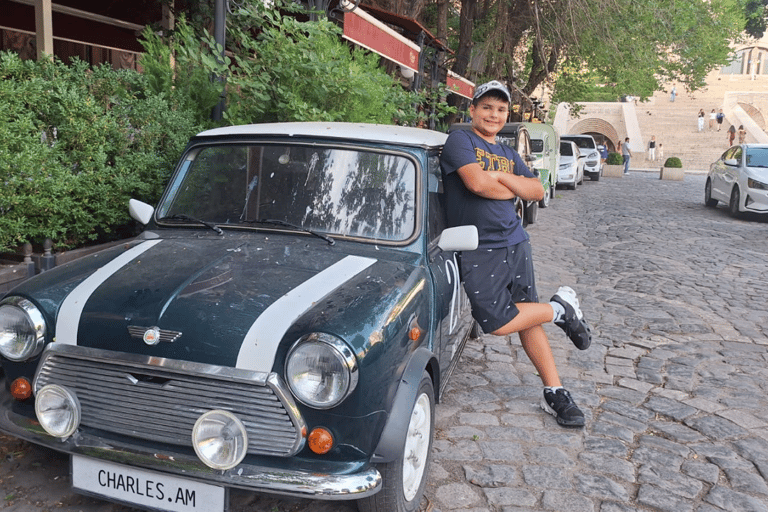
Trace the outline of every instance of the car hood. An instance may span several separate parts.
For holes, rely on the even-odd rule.
[[[55,316],[55,342],[125,352],[267,372],[271,371],[281,339],[292,329],[303,334],[312,328],[324,329],[325,319],[341,316],[372,321],[371,310],[386,297],[392,298],[413,268],[403,259],[384,262],[382,256],[388,252],[371,247],[368,254],[360,255],[360,244],[338,243],[334,246],[302,236],[218,237],[142,240],[112,250],[89,263],[88,257],[63,267],[57,279],[50,270],[46,281],[62,283],[59,297],[37,297],[37,303],[59,303]],[[152,339],[158,334],[153,328],[159,329],[159,343]],[[354,255],[343,248],[357,248]],[[389,250],[390,255],[404,252]],[[34,290],[27,293],[34,298]]]
[[[566,164],[574,164],[577,162],[577,158],[573,156],[569,155],[561,155],[560,158],[560,163],[561,165]]]

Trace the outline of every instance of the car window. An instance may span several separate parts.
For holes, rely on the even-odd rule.
[[[543,153],[544,151],[544,141],[541,139],[531,139],[531,151],[534,153]]]
[[[428,162],[428,229],[428,239],[430,243],[437,243],[440,235],[447,225],[445,209],[445,200],[441,170],[439,164],[439,156],[435,154],[430,156]]]
[[[738,146],[734,146],[726,151],[723,155],[722,159],[725,160],[735,158],[734,155],[735,151],[740,148]]]
[[[259,220],[270,219],[287,222],[304,228],[331,234],[401,242],[409,238],[415,231],[416,167],[412,160],[402,155],[355,149],[342,149],[309,145],[227,144],[207,146],[189,153],[158,209],[158,218],[175,215],[185,215],[222,225],[250,225]]]
[[[742,148],[740,146],[736,146],[733,153],[732,154],[731,158],[736,159],[739,165],[741,164],[743,152]]]
[[[573,152],[572,145],[568,142],[561,142],[560,145],[560,154],[566,156],[573,156]]]
[[[593,139],[585,137],[575,137],[571,138],[566,139],[573,142],[580,148],[585,149],[593,149],[596,147]]]

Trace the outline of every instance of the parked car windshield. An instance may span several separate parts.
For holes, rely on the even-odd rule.
[[[568,137],[567,140],[574,142],[579,148],[584,149],[595,149],[594,139],[587,137]]]
[[[258,221],[277,220],[322,233],[390,241],[407,240],[415,230],[416,170],[414,163],[404,156],[356,149],[342,149],[304,145],[267,145],[223,144],[194,149],[189,152],[158,209],[157,218],[184,215],[219,225],[258,225]]]
[[[768,148],[747,148],[746,155],[746,165],[749,167],[761,167],[765,168],[768,167]]]

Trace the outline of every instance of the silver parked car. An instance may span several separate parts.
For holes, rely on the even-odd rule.
[[[575,190],[578,184],[582,183],[584,178],[584,163],[585,155],[581,153],[578,147],[574,142],[565,140],[560,140],[560,161],[558,171],[558,176],[557,185]]]
[[[768,214],[768,144],[741,144],[730,148],[716,161],[711,165],[705,185],[705,205],[713,208],[721,201],[728,205],[731,215],[736,217],[745,212]]]

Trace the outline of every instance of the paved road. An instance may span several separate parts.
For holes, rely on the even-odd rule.
[[[538,408],[541,392],[540,381],[515,338],[486,336],[468,345],[438,412],[437,437],[424,510],[482,512],[622,512],[645,511],[694,512],[768,512],[768,263],[768,219],[733,220],[722,207],[710,210],[703,206],[703,176],[687,176],[684,182],[659,181],[654,173],[633,173],[625,178],[587,182],[576,191],[558,191],[557,198],[530,229],[541,297],[548,298],[560,284],[570,284],[580,294],[583,310],[593,325],[594,345],[584,353],[575,349],[555,326],[547,326],[562,378],[588,416],[585,430],[564,430]],[[73,495],[68,491],[67,459],[52,452],[5,438],[0,469],[0,488],[8,511],[126,512],[132,509]],[[353,504],[280,499],[234,492],[231,512],[354,512]]]

